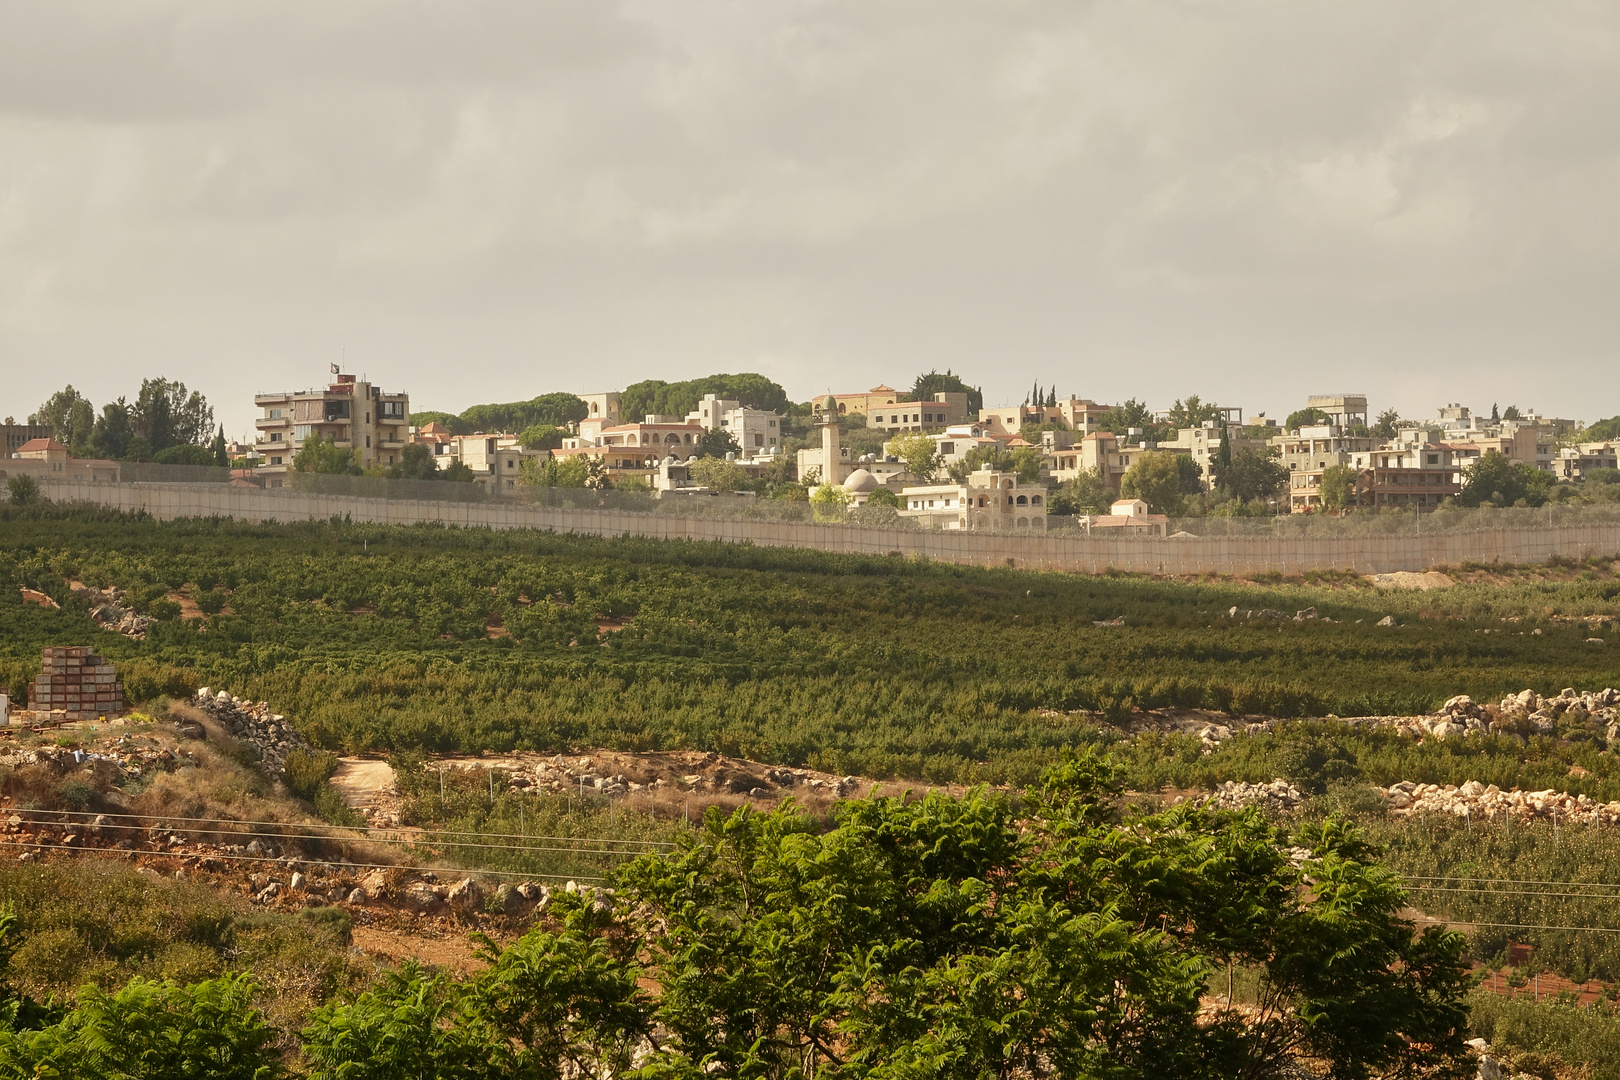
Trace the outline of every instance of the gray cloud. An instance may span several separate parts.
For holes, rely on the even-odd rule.
[[[99,400],[130,391],[143,372],[176,375],[209,394],[234,432],[246,428],[253,390],[311,384],[338,358],[431,408],[719,370],[762,369],[800,396],[951,366],[1008,400],[1036,380],[1104,400],[1136,395],[1161,405],[1188,391],[1282,413],[1310,392],[1354,388],[1414,415],[1447,400],[1516,402],[1587,419],[1620,411],[1615,359],[1620,155],[1620,10],[1571,0],[1545,3],[1128,2],[767,0],[719,2],[171,3],[0,3],[0,354],[8,412],[23,413],[69,378]]]

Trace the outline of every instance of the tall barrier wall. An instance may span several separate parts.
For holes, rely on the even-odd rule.
[[[501,529],[521,528],[609,536],[625,535],[811,548],[840,553],[914,556],[943,562],[1095,573],[1110,569],[1171,575],[1283,573],[1336,569],[1367,573],[1421,570],[1466,562],[1538,563],[1554,555],[1577,558],[1620,554],[1620,523],[1567,524],[1541,528],[1509,528],[1429,534],[1255,537],[1102,538],[1001,535],[855,527],[846,525],[733,520],[621,511],[552,508],[515,504],[362,498],[206,484],[141,484],[87,485],[47,482],[41,486],[52,500],[90,502],[125,511],[143,510],[158,520],[216,516],[248,521],[291,522],[346,517],[353,521],[401,525],[433,523]]]

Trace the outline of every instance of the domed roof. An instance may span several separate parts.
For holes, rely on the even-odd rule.
[[[847,491],[853,493],[864,493],[872,491],[882,486],[881,482],[869,471],[865,469],[856,469],[846,480],[842,486]]]
[[[828,394],[820,398],[818,402],[819,409],[824,412],[837,413],[837,401],[832,395]]]

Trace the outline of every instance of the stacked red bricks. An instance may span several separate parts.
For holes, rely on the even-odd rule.
[[[91,720],[124,712],[123,687],[112,664],[96,655],[89,646],[73,647],[48,647],[43,650],[43,670],[31,685],[29,699],[30,709],[37,712],[62,712],[65,720]]]

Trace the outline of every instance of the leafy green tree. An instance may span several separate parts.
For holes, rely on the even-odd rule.
[[[1218,461],[1215,476],[1217,486],[1243,502],[1277,497],[1286,487],[1290,474],[1269,448],[1264,450],[1246,446],[1230,455],[1229,461],[1222,466]]]
[[[670,383],[659,380],[647,380],[629,385],[621,394],[621,410],[625,417],[634,420],[650,414],[683,416],[694,410],[704,395],[711,393],[722,399],[737,400],[747,407],[785,413],[790,405],[786,391],[778,384],[756,373],[713,375],[689,381]]]
[[[542,461],[532,458],[525,458],[520,465],[520,482],[531,487],[557,487],[584,488],[589,478],[589,471],[583,455],[569,455],[560,457],[554,456]]]
[[[828,483],[820,483],[810,490],[808,500],[811,504],[814,517],[819,522],[843,521],[851,496],[842,487]]]
[[[1098,469],[1087,470],[1054,488],[1049,498],[1049,513],[1055,515],[1094,514],[1107,512],[1116,495]]]
[[[290,463],[296,472],[336,475],[361,475],[361,470],[356,453],[352,447],[338,447],[335,439],[329,439],[315,433],[303,442]]]
[[[717,457],[703,457],[690,462],[690,474],[695,481],[702,486],[714,491],[733,491],[742,490],[749,484],[749,476],[744,467],[734,462]]]
[[[1035,446],[1007,448],[998,444],[977,447],[970,451],[958,462],[950,467],[949,474],[957,483],[964,483],[970,474],[986,467],[998,471],[1017,474],[1020,483],[1029,484],[1038,483],[1045,460],[1043,452]]]
[[[128,455],[134,434],[128,406],[124,398],[120,398],[103,406],[101,416],[95,420],[90,440],[92,452],[104,458],[115,460],[125,459]]]
[[[471,483],[476,481],[477,475],[472,469],[460,460],[452,462],[439,472],[439,477],[447,481],[461,483]]]
[[[548,424],[536,424],[524,428],[519,434],[519,442],[525,449],[536,450],[550,450],[560,448],[568,433],[565,428]]]
[[[53,394],[28,419],[29,424],[51,426],[54,439],[77,453],[88,446],[95,420],[93,404],[70,384],[63,389]]]
[[[377,985],[349,1003],[316,1008],[303,1035],[303,1051],[315,1066],[309,1080],[435,1080],[440,1077],[491,1078],[512,1074],[497,1070],[500,1048],[487,1043],[473,1024],[456,1023],[462,991],[444,976],[425,973],[415,961],[408,961],[397,971],[386,972]]]
[[[586,419],[588,407],[583,400],[570,393],[548,393],[527,401],[502,404],[473,405],[454,418],[453,433],[466,434],[478,431],[493,432],[519,432],[538,425],[566,429],[568,425]],[[426,422],[415,416],[418,424]]]
[[[1104,413],[1099,423],[1103,429],[1122,436],[1127,434],[1132,428],[1140,428],[1146,431],[1155,428],[1153,414],[1145,403],[1137,399],[1131,398]]]
[[[894,435],[884,445],[885,454],[896,458],[906,465],[907,470],[925,481],[931,482],[937,474],[939,466],[938,445],[926,435],[919,431]]]
[[[1190,395],[1184,400],[1176,400],[1169,411],[1168,422],[1170,426],[1177,428],[1197,428],[1207,421],[1219,421],[1221,417],[1220,410],[1215,404],[1203,402],[1198,395]]]
[[[931,369],[927,374],[919,374],[903,400],[918,401],[931,400],[936,393],[963,393],[968,396],[967,407],[969,416],[976,416],[983,408],[982,388],[969,386],[948,368],[944,374]]]
[[[0,1030],[0,1078],[69,1077],[80,1080],[272,1080],[287,1075],[272,1047],[277,1034],[251,1002],[257,987],[247,976],[228,976],[187,987],[135,978],[114,994],[90,984],[79,992],[76,1007],[58,1023],[31,1030]]]
[[[1371,432],[1375,437],[1385,440],[1397,438],[1402,420],[1397,411],[1392,408],[1379,413]],[[1495,417],[1495,409],[1493,405],[1493,421]]]
[[[1351,465],[1335,465],[1324,469],[1320,482],[1320,492],[1324,508],[1331,511],[1342,511],[1355,503],[1357,496],[1357,487],[1360,473]]]
[[[410,417],[412,426],[419,428],[424,427],[431,423],[438,423],[452,434],[464,435],[473,433],[472,425],[466,423],[456,414],[434,410],[413,410]]]
[[[229,463],[228,447],[222,424],[218,430],[210,446],[210,450],[213,457],[213,464],[220,467],[227,467]]]
[[[1184,485],[1182,467],[1177,460],[1185,456],[1168,451],[1149,451],[1138,456],[1122,477],[1121,494],[1124,498],[1140,499],[1147,502],[1151,512],[1174,515],[1180,513],[1183,508]]]
[[[1522,420],[1522,413],[1516,405],[1511,404],[1502,411],[1501,420]]]
[[[703,431],[694,445],[695,453],[701,457],[723,458],[727,453],[740,454],[741,448],[732,433],[722,427]]]
[[[1303,426],[1317,426],[1329,423],[1329,416],[1322,410],[1313,406],[1290,413],[1285,422],[1285,428],[1291,432],[1296,431]]]
[[[1487,502],[1498,507],[1519,505],[1538,506],[1545,504],[1555,482],[1553,475],[1521,462],[1512,461],[1495,450],[1484,452],[1479,459],[1464,470],[1464,483],[1457,500],[1464,506],[1475,507]]]
[[[867,494],[866,505],[876,505],[887,506],[899,509],[904,505],[900,496],[889,487],[878,487]]]
[[[1586,431],[1588,439],[1592,441],[1604,441],[1620,439],[1620,415],[1607,419],[1598,421],[1589,426]]]
[[[154,463],[169,465],[210,466],[216,465],[216,455],[210,448],[193,444],[180,444],[170,446],[154,454],[152,459]],[[223,455],[223,443],[220,448]]]
[[[214,412],[200,393],[188,391],[182,382],[162,378],[144,379],[130,414],[133,427],[138,435],[145,438],[154,454],[174,445],[206,443],[214,427]]]
[[[1175,454],[1182,495],[1195,495],[1201,493],[1204,489],[1203,473],[1201,469],[1191,456],[1186,454]]]
[[[32,504],[41,500],[40,487],[32,475],[25,473],[10,477],[7,481],[8,496],[10,504],[19,506]]]
[[[442,472],[438,468],[432,448],[425,444],[417,443],[409,443],[403,447],[398,462],[386,469],[384,475],[389,479],[434,480],[443,479]]]

